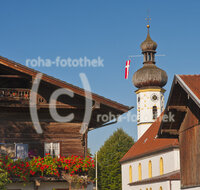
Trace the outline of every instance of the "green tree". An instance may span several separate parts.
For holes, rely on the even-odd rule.
[[[120,190],[121,188],[121,166],[119,162],[120,160],[131,147],[134,143],[134,142],[133,138],[123,131],[123,129],[119,129],[113,133],[100,149],[98,153],[98,183],[99,189],[104,190]]]

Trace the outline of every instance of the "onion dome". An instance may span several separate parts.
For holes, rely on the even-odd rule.
[[[155,51],[157,47],[157,43],[152,40],[150,36],[149,31],[150,25],[147,25],[148,31],[147,37],[146,37],[145,41],[142,42],[140,47],[141,47],[142,52],[151,51]]]
[[[167,83],[168,77],[165,71],[159,68],[155,65],[155,55],[157,46],[156,42],[153,41],[150,36],[149,31],[150,26],[148,24],[147,26],[148,32],[146,40],[141,44],[142,54],[143,52],[144,58],[143,67],[134,73],[132,80],[133,84],[138,88],[154,87],[158,87],[162,88]]]
[[[144,64],[142,68],[135,72],[132,79],[134,86],[136,86],[138,88],[153,86],[159,87],[163,87],[167,83],[168,77],[165,71],[159,68],[154,64]]]

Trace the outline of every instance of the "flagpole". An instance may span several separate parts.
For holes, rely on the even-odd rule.
[[[98,181],[97,176],[98,178],[97,173],[97,156],[98,152],[96,152],[96,190],[98,190]]]

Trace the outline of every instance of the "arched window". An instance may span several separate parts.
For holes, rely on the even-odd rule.
[[[149,171],[149,178],[153,177],[152,176],[152,163],[150,159],[148,167]]]
[[[142,168],[141,163],[139,163],[138,168],[138,179],[141,180],[142,180]]]
[[[151,53],[148,54],[149,57],[149,61],[151,61]]]
[[[146,60],[144,61],[147,61],[147,53],[145,54],[145,58]]]
[[[137,100],[138,98],[137,109],[137,122],[140,122],[140,95],[138,95],[138,96]]]
[[[161,156],[160,161],[160,175],[163,175],[164,171],[164,169],[163,158]]]
[[[132,166],[129,166],[129,183],[132,183]]]
[[[157,117],[157,106],[153,106],[152,110],[153,114],[153,119],[156,119]]]
[[[160,190],[164,190],[163,189],[160,185]]]
[[[152,188],[149,189],[152,190]]]

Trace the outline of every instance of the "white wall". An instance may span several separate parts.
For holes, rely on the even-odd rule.
[[[122,164],[122,190],[126,190],[130,189],[130,186],[128,185],[129,181],[129,167],[131,164],[132,168],[132,180],[133,182],[138,181],[138,166],[140,162],[142,166],[142,179],[150,178],[149,177],[148,168],[149,160],[151,160],[152,164],[152,177],[159,176],[160,174],[160,160],[161,156],[163,158],[164,168],[164,174],[175,171],[180,169],[180,161],[179,150],[178,148],[174,149],[174,150],[163,153],[153,155],[144,157],[133,161],[127,162]]]
[[[164,109],[164,96],[163,91],[162,93],[160,89],[158,92],[158,89],[153,90],[153,89],[148,90],[150,91],[137,91],[139,92],[137,95],[137,117],[139,120],[137,126],[138,124],[138,139],[140,138],[151,125],[155,120],[154,118],[153,120],[153,106],[157,106],[157,117],[160,116],[160,115]],[[159,98],[157,100],[153,100],[151,96],[155,95]],[[138,98],[140,98],[140,100],[138,103]],[[146,123],[151,123],[149,124],[144,124]]]
[[[174,180],[176,181],[171,181],[171,189],[174,190],[180,190],[181,188],[181,184],[180,180]]]

